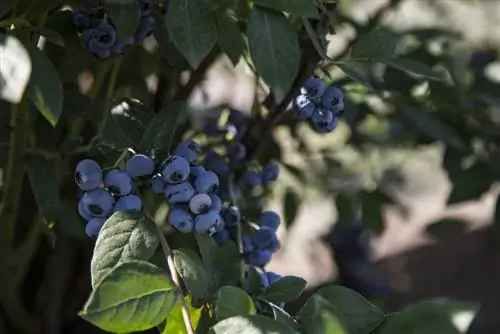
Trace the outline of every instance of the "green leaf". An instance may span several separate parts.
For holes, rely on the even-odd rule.
[[[32,155],[27,155],[25,164],[33,193],[39,208],[43,216],[48,220],[53,220],[56,218],[60,203],[58,183],[58,174],[57,176],[58,167],[55,160],[45,158],[39,155],[30,154]]]
[[[0,17],[2,17],[8,12],[13,9],[16,4],[17,0],[2,0],[0,3]]]
[[[149,124],[144,134],[139,146],[141,152],[148,152],[154,159],[158,161],[162,160],[168,156],[179,118],[186,109],[185,104],[181,102],[172,102],[164,107],[154,118]]]
[[[297,34],[293,27],[286,17],[282,14],[268,9],[261,8],[254,6],[250,15],[247,28],[247,36],[252,60],[256,68],[259,73],[270,87],[279,91],[288,91],[290,88],[298,72],[301,56]]]
[[[56,228],[59,233],[59,231],[68,237],[84,240],[88,240],[88,237],[85,233],[85,224],[84,220],[80,217],[78,213],[75,209],[75,204],[73,200],[67,199],[62,200],[57,209]]]
[[[214,303],[214,310],[216,318],[220,321],[235,316],[243,316],[256,314],[256,309],[252,299],[245,291],[237,287],[231,286],[223,286],[217,292]]]
[[[95,123],[99,123],[102,112],[102,106],[98,102],[93,100],[89,97],[75,90],[65,90],[64,95],[65,96],[63,105],[63,109],[66,116],[71,117],[76,116]]]
[[[16,15],[23,16],[29,20],[36,19],[43,16],[46,13],[58,6],[63,0],[17,0],[16,11]]]
[[[259,296],[262,294],[263,290],[262,279],[258,271],[252,266],[248,266],[246,270],[246,275],[244,283],[244,287],[246,291],[248,291],[251,295],[255,296]]]
[[[370,90],[373,91],[375,90],[370,81],[367,71],[365,71],[359,66],[353,66],[349,64],[338,64],[337,66],[350,78],[356,82],[358,82],[362,84]]]
[[[217,17],[217,24],[218,44],[221,50],[225,52],[233,64],[233,65],[237,65],[243,52],[245,47],[245,43],[239,28],[236,22],[235,22],[225,15],[219,14]]]
[[[310,0],[254,0],[254,4],[271,9],[286,12],[295,15],[314,19],[319,17],[319,15],[315,2]]]
[[[210,277],[201,260],[196,253],[189,249],[185,248],[172,251],[175,265],[179,273],[192,297],[192,302],[194,306],[198,305],[208,297],[210,290]]]
[[[304,279],[294,276],[285,276],[272,283],[264,292],[263,297],[271,302],[276,303],[285,302],[289,302],[299,297],[305,288],[307,283]]]
[[[10,103],[19,103],[26,89],[27,89],[31,74],[32,68],[32,61],[28,52],[23,44],[15,36],[0,34],[0,52],[2,55],[2,65],[0,68],[0,98]]]
[[[457,150],[461,150],[465,148],[465,144],[452,127],[438,119],[430,112],[418,107],[409,105],[405,105],[398,109],[398,110],[408,123],[415,127],[415,129],[424,135],[432,139],[442,141],[447,145]]]
[[[145,217],[142,213],[129,211],[118,211],[111,216],[104,224],[97,238],[91,263],[91,276],[92,286],[95,288],[102,279],[107,274],[116,266],[122,262],[132,260],[140,260],[147,261],[152,257],[159,243],[155,223]]]
[[[266,304],[272,309],[274,318],[276,320],[283,323],[288,326],[295,329],[299,329],[299,326],[296,320],[288,313],[284,310],[278,306],[270,302],[266,301]]]
[[[383,28],[377,28],[367,33],[362,35],[354,45],[352,49],[351,56],[353,58],[359,58],[363,59],[374,58],[379,58],[383,59],[392,57],[394,53],[399,37],[391,32]]]
[[[58,122],[63,110],[63,87],[58,73],[45,53],[41,52],[36,46],[29,44],[25,44],[26,47],[30,55],[32,62],[32,68],[31,79],[28,88],[28,94],[31,101],[54,128]]]
[[[236,334],[234,333],[243,334],[299,334],[299,332],[280,322],[267,317],[256,315],[252,315],[248,316],[237,316],[229,318],[217,323],[216,325],[212,327],[209,333],[212,334]]]
[[[236,0],[202,0],[207,7],[213,11],[217,12],[218,11],[222,11],[233,8],[235,5]]]
[[[467,333],[469,327],[479,310],[479,306],[476,304],[441,298],[432,300],[422,301],[407,307],[402,311],[388,318],[382,329],[376,334],[399,334],[403,333],[412,334],[463,334]]]
[[[165,326],[163,327],[162,334],[188,334],[185,328],[184,322],[182,314],[182,306],[181,301],[182,300],[178,299],[176,304],[171,312],[168,316],[166,320]],[[185,302],[194,328],[197,328],[198,324],[199,324],[203,309],[201,308],[196,309],[191,306],[191,298],[189,295],[185,297]]]
[[[285,194],[284,203],[284,219],[287,226],[291,226],[295,220],[297,216],[300,206],[300,200],[296,192],[288,188]]]
[[[336,315],[334,311],[327,307],[325,307],[325,300],[313,296],[304,304],[297,315],[297,318],[300,322],[300,326],[305,333],[310,334],[322,334],[326,333],[333,334],[349,334],[344,326]]]
[[[136,146],[144,137],[149,125],[153,119],[154,115],[153,111],[137,100],[128,98],[113,101],[112,107],[107,112],[111,113],[106,118],[106,122],[101,138],[101,142],[116,151],[122,150]]]
[[[138,1],[130,0],[106,0],[104,6],[110,17],[113,24],[116,28],[119,36],[122,37],[128,37],[133,35],[138,29],[140,22],[141,18],[140,9],[140,5]]]
[[[96,326],[106,331],[112,332],[125,333],[147,330],[160,324],[168,316],[175,304],[178,296],[172,283],[163,270],[147,262],[141,261],[128,261],[120,264],[107,274],[103,279],[94,289],[79,315]]]
[[[171,2],[166,13],[165,21],[172,40],[179,50],[186,58],[189,62],[192,68],[196,69],[212,49],[217,41],[217,27],[215,14],[207,8],[201,0],[180,0]]]
[[[377,59],[390,66],[405,72],[409,74],[414,75],[421,78],[426,79],[438,81],[444,81],[439,74],[433,71],[431,67],[425,64],[419,62],[415,60],[407,58],[382,58],[384,59]]]
[[[367,228],[374,232],[378,234],[382,233],[384,229],[384,220],[382,212],[382,206],[392,202],[389,197],[385,195],[382,191],[377,189],[373,191],[362,191],[360,194],[362,210],[363,220],[363,224],[365,224]]]
[[[65,43],[64,39],[59,32],[55,31],[55,30],[44,27],[39,28],[35,31],[38,33],[49,41],[58,46],[63,47],[65,46]]]
[[[347,288],[340,286],[329,286],[320,289],[312,296],[297,315],[297,319],[302,323],[306,323],[313,320],[318,321],[321,319],[326,319],[324,324],[325,328],[338,328],[337,332],[342,333],[341,328],[345,333],[354,334],[366,334],[373,330],[384,320],[384,313],[356,292]],[[341,325],[335,325],[336,319]],[[325,313],[317,316],[318,312]],[[326,333],[317,331],[313,333]],[[307,303],[311,303],[310,305],[306,307]]]

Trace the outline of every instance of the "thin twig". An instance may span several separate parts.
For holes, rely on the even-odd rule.
[[[238,220],[237,225],[237,242],[238,250],[240,258],[244,252],[243,237],[243,233],[242,222]],[[229,194],[232,204],[239,208],[238,203],[234,195],[234,178],[231,176],[228,182],[229,188]],[[242,285],[244,284],[245,280],[246,269],[246,265],[242,257],[240,260],[240,280]]]

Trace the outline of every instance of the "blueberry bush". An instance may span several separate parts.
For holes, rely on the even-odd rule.
[[[349,1],[314,0],[2,0],[0,4],[0,107],[3,122],[0,142],[1,194],[0,219],[0,333],[75,333],[66,327],[76,317],[95,330],[114,333],[132,332],[242,334],[272,333],[385,334],[453,334],[467,331],[453,320],[454,315],[477,310],[477,305],[445,298],[425,300],[394,313],[385,313],[375,301],[387,292],[387,281],[367,279],[370,252],[364,232],[383,230],[380,207],[392,199],[376,181],[336,183],[312,163],[315,159],[300,129],[325,141],[337,132],[349,133],[343,146],[364,156],[374,149],[392,147],[412,148],[436,143],[444,147],[443,165],[454,185],[449,203],[480,197],[497,180],[499,168],[498,82],[488,76],[488,66],[498,58],[495,50],[458,51],[445,46],[461,37],[439,30],[393,31],[380,23],[385,14],[401,4],[401,0],[389,0],[361,24],[341,10]],[[335,194],[341,220],[332,238],[342,284],[325,286],[314,292],[296,312],[287,307],[307,288],[304,278],[270,272],[265,267],[281,246],[277,231],[293,221],[301,201],[295,192],[285,193],[283,216],[264,207],[282,172]],[[194,89],[203,81],[209,67],[220,59],[234,66],[243,64],[264,94],[257,94],[249,112],[223,106],[216,117],[204,118],[201,126],[195,126],[188,100]],[[285,160],[273,131],[287,128],[306,167],[300,169]],[[347,180],[354,170],[336,154],[341,151],[334,146],[320,151],[327,170],[335,170]],[[343,26],[351,26],[357,33],[334,58],[327,55],[328,38]]]

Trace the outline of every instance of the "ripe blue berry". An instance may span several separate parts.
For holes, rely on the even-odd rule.
[[[117,196],[121,196],[128,195],[132,191],[133,187],[133,181],[130,175],[124,171],[117,169],[115,169],[110,171],[105,175],[104,182],[105,187],[112,193]]]
[[[141,211],[142,209],[142,200],[139,196],[132,194],[125,196],[118,199],[114,208],[114,211],[124,211],[128,210],[135,211]]]
[[[100,166],[96,161],[89,159],[84,159],[77,164],[75,171],[74,179],[77,184],[82,190],[89,191],[98,188],[102,185],[103,172]]]
[[[224,213],[224,217],[225,221],[228,226],[234,226],[238,224],[241,220],[241,213],[238,207],[236,206],[231,206],[225,210]]]
[[[87,235],[88,236],[92,238],[97,236],[106,220],[105,218],[93,218],[86,224],[85,231]]]
[[[188,203],[191,199],[196,193],[192,185],[188,182],[184,182],[176,184],[168,184],[165,188],[164,195],[167,200],[170,204],[175,204]]]
[[[91,22],[89,14],[87,10],[83,9],[78,9],[80,10],[76,10],[73,14],[73,18],[72,18],[75,25],[80,29],[88,29],[90,26]]]
[[[301,94],[305,94],[310,99],[314,101],[319,100],[323,94],[326,88],[324,84],[321,79],[315,76],[311,76],[306,80],[301,89]]]
[[[150,182],[150,186],[153,192],[154,192],[157,194],[163,194],[166,186],[166,183],[163,178],[161,174],[156,174],[151,178]]]
[[[242,238],[243,252],[244,254],[248,254],[253,252],[257,249],[256,248],[251,239],[246,235],[245,234]]]
[[[114,53],[119,54],[123,54],[126,49],[134,44],[135,41],[133,36],[128,36],[130,37],[124,38],[118,37],[112,49]]]
[[[261,173],[255,170],[249,170],[244,173],[243,178],[244,183],[250,187],[256,187],[262,185],[262,177]]]
[[[210,193],[209,196],[211,199],[211,204],[210,211],[213,211],[219,213],[222,209],[222,202],[219,196],[218,196],[214,193]]]
[[[272,163],[265,166],[262,171],[262,180],[264,184],[268,184],[272,182],[276,181],[279,175],[279,167],[276,163]]]
[[[228,118],[228,123],[234,125],[237,129],[241,129],[242,126],[244,126],[249,117],[249,116],[241,111],[234,109],[230,109],[229,115]]]
[[[266,276],[270,285],[279,280],[283,277],[282,276],[273,272],[267,271],[269,272],[265,272],[265,276]]]
[[[262,288],[267,288],[270,284],[268,277],[265,272],[263,273],[259,273],[259,274],[261,281]]]
[[[180,183],[186,181],[189,176],[190,172],[190,166],[189,161],[182,157],[173,155],[168,158],[162,163],[161,168],[161,173],[165,181],[170,184],[175,184]]]
[[[281,221],[280,217],[276,212],[272,211],[263,211],[260,217],[260,226],[269,228],[270,229],[274,231],[276,231],[280,225]]]
[[[211,192],[219,187],[219,179],[217,175],[213,172],[209,170],[201,174],[195,179],[194,186],[196,190],[196,192],[201,193],[207,193]]]
[[[194,226],[195,231],[200,234],[205,235],[211,235],[215,233],[217,228],[220,223],[221,217],[217,212],[213,211],[209,211],[209,212],[199,215],[195,217]]]
[[[271,260],[272,256],[272,252],[268,250],[264,249],[259,249],[255,251],[250,253],[246,256],[246,262],[250,265],[252,265],[258,267],[263,267],[268,264]]]
[[[293,109],[295,113],[300,119],[305,120],[310,119],[314,113],[315,107],[314,103],[305,95],[301,94],[297,96],[296,96],[294,100],[293,101]]]
[[[192,197],[189,203],[189,207],[191,211],[195,214],[199,214],[208,212],[210,209],[212,205],[212,200],[210,196],[204,193],[199,193]]]
[[[274,253],[279,249],[280,245],[279,241],[274,230],[270,228],[264,226],[255,231],[251,234],[250,238],[254,245],[259,249],[265,249],[270,251]]]
[[[246,155],[246,148],[241,142],[234,140],[228,144],[227,148],[229,159],[232,161],[240,161],[244,159]]]
[[[224,176],[228,174],[230,170],[228,165],[224,159],[223,157],[222,157],[217,153],[213,151],[209,151],[206,155],[204,161],[204,167],[209,170],[213,171],[215,173],[219,176]]]
[[[84,204],[84,202],[80,198],[78,205],[78,210],[79,214],[84,220],[89,221],[93,218],[93,216],[92,214]]]
[[[127,160],[125,166],[125,170],[130,176],[134,178],[144,176],[148,176],[154,173],[155,165],[153,159],[147,155],[143,154],[134,154],[131,158]]]
[[[311,120],[314,130],[320,133],[327,133],[333,131],[337,125],[338,119],[333,112],[327,109],[317,108],[315,111]]]
[[[167,217],[169,224],[177,230],[182,233],[190,233],[193,231],[194,225],[193,219],[190,214],[186,210],[178,208],[173,208],[169,213]]]
[[[190,163],[194,163],[197,159],[199,155],[200,151],[200,147],[199,144],[192,140],[186,140],[181,142],[177,145],[177,146],[174,151],[174,155],[179,156],[184,158]]]
[[[203,173],[207,171],[203,166],[193,165],[190,169],[190,175],[196,178],[197,177]]]
[[[229,241],[230,237],[228,230],[224,229],[222,229],[213,234],[213,236],[212,236],[217,245],[222,245],[228,241]]]
[[[330,110],[337,114],[341,112],[344,108],[344,99],[343,92],[339,89],[335,87],[328,87],[324,92],[322,98],[322,107]]]
[[[84,193],[81,200],[85,209],[86,210],[91,213],[91,215],[95,217],[99,217],[103,218],[108,216],[113,210],[115,204],[115,200],[110,192],[101,188],[100,188]]]

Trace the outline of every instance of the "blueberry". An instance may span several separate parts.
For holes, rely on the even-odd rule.
[[[77,184],[81,189],[86,191],[93,190],[100,187],[102,184],[103,173],[101,168],[99,164],[95,161],[90,159],[84,159],[77,164],[75,171],[74,178]]]
[[[219,186],[219,179],[217,175],[213,172],[211,171],[206,171],[198,176],[195,180],[194,185],[196,192],[201,193],[208,193],[218,188]]]
[[[73,14],[73,18],[72,18],[75,25],[80,29],[88,29],[90,26],[91,21],[89,15],[88,11],[84,9],[78,9],[80,10],[76,10]]]
[[[261,280],[261,284],[264,289],[268,287],[270,284],[269,280],[266,274],[267,273],[259,273],[260,278]]]
[[[234,140],[228,144],[227,149],[228,155],[230,160],[233,161],[239,161],[243,160],[246,156],[246,148],[241,142]]]
[[[212,236],[217,245],[222,245],[228,241],[229,241],[230,237],[230,236],[229,232],[225,229],[221,229],[223,230],[218,231],[215,233]]]
[[[344,99],[343,92],[339,89],[335,87],[328,87],[324,92],[322,98],[322,104],[323,108],[329,109],[337,114],[341,112],[344,108]]]
[[[222,135],[223,133],[218,124],[218,118],[211,118],[206,120],[204,125],[203,128],[203,132],[206,136],[211,137],[216,137]]]
[[[191,166],[190,171],[190,175],[195,177],[195,178],[202,174],[203,173],[207,171],[203,166],[194,165],[196,166]]]
[[[169,213],[167,217],[169,224],[177,230],[182,233],[189,233],[193,231],[194,224],[193,219],[189,213],[189,212],[183,209],[177,208],[173,208]]]
[[[123,211],[127,210],[136,211],[141,211],[142,209],[142,200],[139,196],[132,194],[125,196],[118,199],[114,208],[114,211]]]
[[[99,217],[103,218],[108,216],[113,210],[115,204],[115,200],[110,192],[101,188],[100,188],[84,193],[81,199],[84,207],[91,215],[95,217]]]
[[[305,82],[301,88],[301,92],[302,94],[306,94],[309,99],[313,100],[317,100],[321,98],[321,97],[324,93],[326,87],[325,86],[321,79],[315,76],[310,76]]]
[[[234,109],[230,109],[230,111],[228,117],[228,123],[234,125],[237,129],[241,129],[245,124],[249,117],[249,116],[241,111]]]
[[[119,54],[123,54],[126,48],[131,46],[134,44],[135,40],[133,36],[128,36],[130,37],[124,38],[118,37],[112,49],[114,53]]]
[[[92,238],[97,236],[106,220],[105,218],[93,218],[86,224],[85,231],[87,235],[88,236]]]
[[[125,166],[125,170],[130,176],[134,178],[144,176],[148,176],[154,173],[155,165],[153,160],[150,156],[143,154],[134,154],[131,158],[127,160]]]
[[[245,234],[242,238],[243,252],[244,254],[248,254],[253,252],[256,250],[255,246],[250,238],[246,235]]]
[[[209,211],[209,212],[199,215],[195,217],[194,228],[197,233],[205,235],[213,235],[216,231],[217,227],[220,223],[221,217],[217,212],[213,211]]]
[[[105,187],[112,193],[117,196],[123,196],[128,194],[132,191],[133,187],[133,181],[129,174],[119,169],[115,169],[110,171],[105,175],[104,182]]]
[[[280,217],[276,212],[272,211],[263,211],[260,217],[260,226],[269,228],[270,229],[276,231],[280,225],[281,221]]]
[[[214,211],[215,212],[220,213],[222,209],[222,202],[220,198],[214,193],[209,193],[209,197],[211,198],[211,204],[210,211]]]
[[[279,241],[274,230],[270,228],[264,226],[255,231],[251,234],[250,238],[253,244],[259,249],[266,249],[274,253],[279,249],[280,245]]]
[[[170,184],[165,187],[164,195],[167,200],[170,204],[175,204],[188,203],[195,194],[196,194],[194,189],[190,183],[186,182],[171,185]]]
[[[236,226],[241,220],[241,213],[238,207],[236,206],[231,206],[225,210],[224,211],[224,217],[225,221],[228,226]]]
[[[199,193],[192,197],[189,203],[189,207],[191,211],[195,214],[199,214],[208,212],[210,209],[212,205],[212,200],[210,196],[204,193]]]
[[[190,163],[194,163],[197,159],[201,150],[199,144],[192,140],[186,140],[181,142],[177,145],[177,146],[174,151],[174,155],[179,156],[184,158]]]
[[[327,109],[317,108],[311,120],[314,130],[320,133],[327,133],[333,131],[336,127],[338,122],[338,118],[334,114],[333,112]]]
[[[150,181],[150,186],[153,192],[154,192],[157,194],[163,194],[166,186],[166,183],[163,178],[161,174],[154,174]]]
[[[139,44],[143,42],[145,38],[152,34],[154,30],[155,19],[152,15],[148,15],[141,18],[139,26],[137,30],[134,34],[135,44]]]
[[[251,265],[258,267],[263,267],[269,263],[272,257],[272,253],[268,250],[262,249],[260,249],[255,251],[248,254],[245,259],[248,264]]]
[[[250,187],[254,187],[262,185],[262,177],[261,173],[255,170],[249,170],[244,173],[243,178],[244,183]]]
[[[282,276],[273,272],[267,271],[269,272],[265,272],[265,276],[267,277],[269,284],[272,284],[277,281],[281,279],[282,277]]]
[[[78,204],[78,210],[79,214],[84,220],[89,221],[94,218],[92,214],[84,204],[84,203],[81,198]]]
[[[117,38],[117,34],[115,28],[111,25],[105,22],[101,22],[95,29],[90,29],[86,30],[82,33],[82,37],[88,49],[100,58],[105,58],[109,56],[111,49],[115,43]]]
[[[206,155],[204,161],[204,167],[207,169],[212,171],[218,175],[219,177],[227,175],[229,172],[229,167],[223,157],[222,157],[217,153],[213,151],[209,151]]]
[[[161,168],[161,173],[165,181],[170,184],[175,184],[180,183],[186,181],[189,176],[190,172],[190,166],[189,162],[185,158],[178,156],[173,155],[168,158],[162,163]]]
[[[303,120],[310,119],[314,113],[315,107],[314,103],[305,95],[299,94],[293,101],[293,109],[295,113],[299,118]]]
[[[272,182],[276,181],[279,175],[279,167],[276,163],[272,163],[265,166],[262,171],[262,179],[264,184],[268,184]]]

